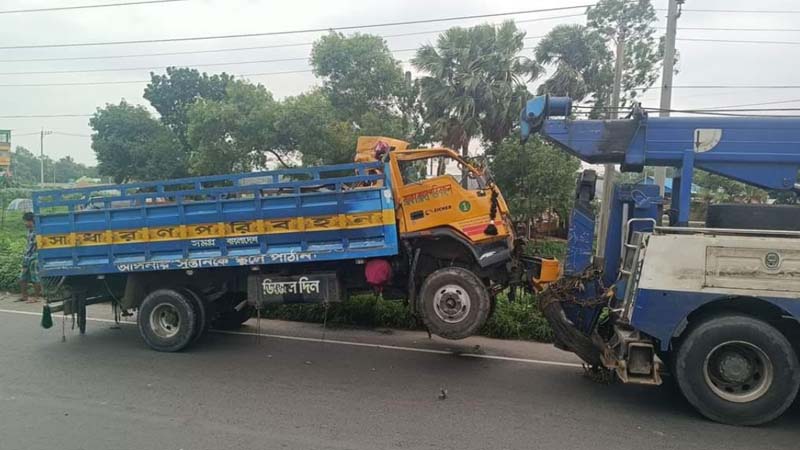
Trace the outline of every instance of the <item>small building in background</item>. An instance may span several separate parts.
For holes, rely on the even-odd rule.
[[[10,177],[11,173],[11,154],[10,137],[11,133],[10,130],[0,130],[0,178]]]

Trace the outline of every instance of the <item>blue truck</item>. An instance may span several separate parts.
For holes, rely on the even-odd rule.
[[[641,172],[644,166],[671,166],[675,172],[669,202],[650,184],[619,184],[613,187],[606,236],[596,236],[592,202],[598,175],[589,169],[580,178],[571,215],[564,275],[542,295],[541,308],[554,329],[557,346],[578,354],[592,369],[593,373],[606,379],[608,375],[627,383],[660,384],[664,375],[672,376],[686,398],[701,414],[716,421],[739,425],[759,425],[778,417],[796,400],[800,379],[800,205],[721,204],[708,206],[705,224],[690,224],[691,188],[695,168],[771,191],[800,192],[800,117],[652,117],[635,105],[627,118],[616,120],[573,120],[570,98],[541,96],[528,101],[521,118],[523,140],[534,134],[590,164],[619,164],[623,171]],[[604,254],[593,255],[593,244],[604,240]]]
[[[33,195],[40,273],[61,295],[49,302],[51,310],[75,315],[80,331],[85,333],[87,304],[110,302],[126,313],[137,309],[140,334],[149,346],[160,351],[179,351],[201,336],[208,327],[235,328],[250,317],[254,309],[269,303],[339,302],[353,292],[386,291],[389,298],[405,298],[413,312],[433,334],[457,340],[475,333],[491,314],[497,292],[535,276],[541,278],[543,265],[553,275],[556,262],[522,257],[517,250],[505,203],[489,172],[473,167],[448,148],[409,150],[406,142],[380,137],[361,137],[355,163],[338,165],[38,192]]]

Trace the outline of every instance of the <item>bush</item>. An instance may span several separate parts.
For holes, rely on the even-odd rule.
[[[6,237],[0,236],[0,249],[3,249],[0,253],[0,291],[18,291],[18,279],[20,272],[22,261],[22,255],[25,245],[24,239],[11,239]]]
[[[0,208],[5,209],[12,200],[19,198],[31,198],[32,189],[20,188],[0,188]]]
[[[0,291],[18,291],[18,277],[20,272],[22,261],[22,256],[25,246],[26,229],[25,229],[21,219],[22,214],[18,212],[7,212],[0,228]]]
[[[408,329],[422,329],[411,314],[404,301],[378,299],[372,295],[357,295],[342,303],[333,303],[328,306],[327,325],[334,327],[351,326]],[[545,319],[538,310],[535,297],[529,295],[525,295],[513,302],[509,301],[506,295],[500,295],[497,300],[496,308],[492,316],[480,331],[481,335],[494,338],[532,340],[544,342],[552,342],[552,333]],[[325,319],[325,306],[321,304],[303,304],[283,305],[279,304],[267,306],[260,315],[264,318],[317,323],[323,323]]]

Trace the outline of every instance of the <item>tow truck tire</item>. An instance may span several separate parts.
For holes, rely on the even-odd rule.
[[[430,332],[446,339],[462,339],[475,334],[486,321],[492,308],[489,293],[479,277],[469,270],[461,267],[447,267],[436,271],[429,275],[423,283],[417,301],[417,310],[421,315],[422,320]]]
[[[192,303],[195,313],[196,328],[191,342],[196,342],[205,332],[208,328],[209,323],[208,322],[206,305],[202,298],[194,291],[188,288],[187,288],[180,290]]]
[[[148,294],[142,302],[139,308],[138,321],[138,326],[141,336],[148,345],[155,350],[163,352],[175,352],[181,350],[190,344],[195,336],[198,324],[197,319],[197,314],[193,305],[193,301],[185,294],[179,291],[170,289],[159,289]]]
[[[674,375],[685,398],[704,416],[715,421],[732,425],[761,425],[778,417],[795,401],[800,385],[800,365],[793,347],[782,333],[767,323],[749,316],[731,314],[711,318],[695,326],[679,345],[675,359]]]

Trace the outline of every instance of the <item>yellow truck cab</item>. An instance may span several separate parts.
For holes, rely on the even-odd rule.
[[[358,142],[356,162],[383,160],[390,175],[400,240],[403,244],[405,267],[402,271],[408,279],[402,286],[407,289],[410,305],[432,333],[452,339],[462,338],[475,333],[483,325],[493,309],[496,294],[513,284],[537,285],[556,279],[558,275],[558,261],[523,258],[521,244],[515,240],[507,204],[487,169],[474,167],[452,150],[447,148],[409,149],[407,142],[385,137],[361,137]]]

